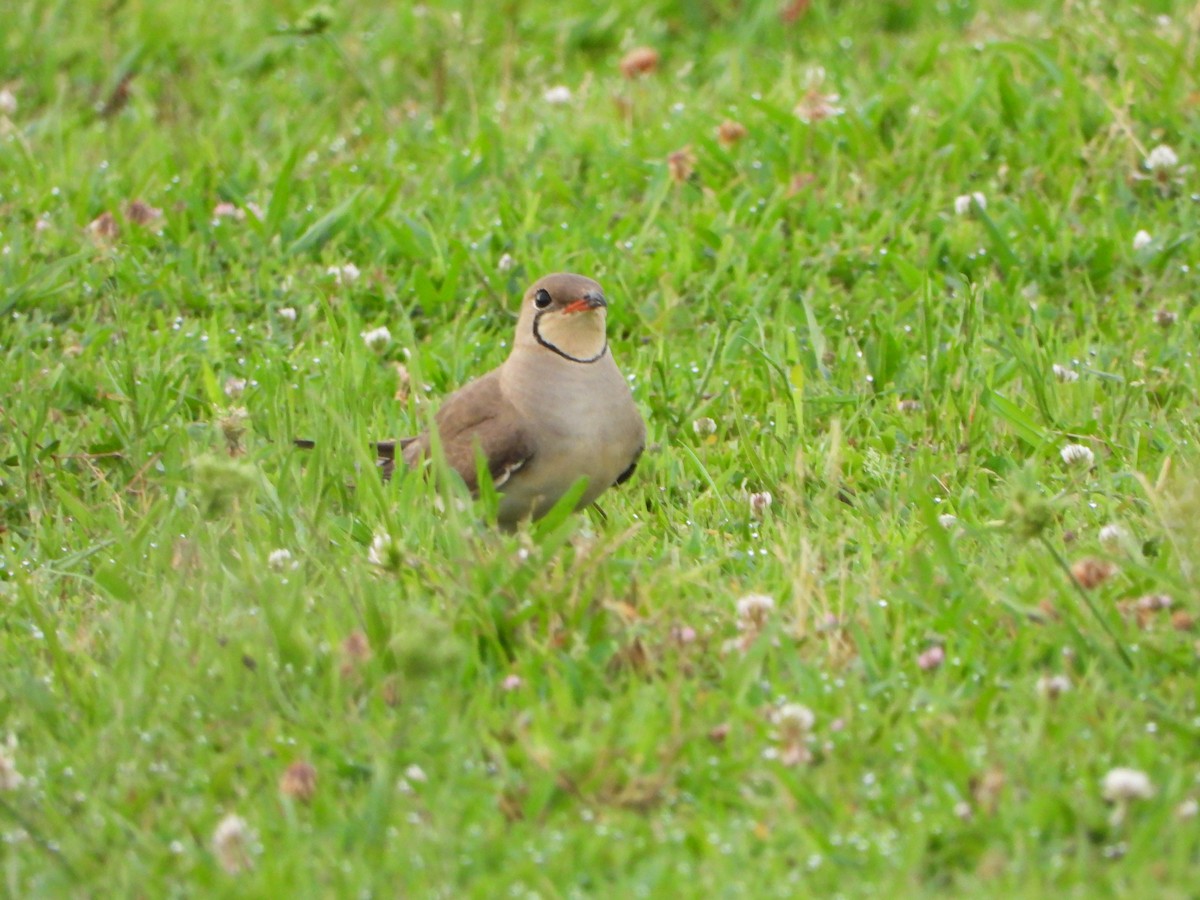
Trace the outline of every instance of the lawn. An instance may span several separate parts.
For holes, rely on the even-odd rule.
[[[11,896],[268,896],[277,897],[1194,896],[1200,875],[1200,628],[1200,376],[1197,359],[1200,198],[1200,15],[1191,3],[665,1],[360,4],[11,1],[0,37],[0,677],[0,890]],[[635,477],[581,515],[558,511],[513,535],[492,528],[495,496],[473,503],[454,478],[376,477],[370,440],[420,431],[441,397],[505,359],[522,290],[541,274],[566,270],[594,276],[609,294],[609,342],[646,418],[650,441]]]

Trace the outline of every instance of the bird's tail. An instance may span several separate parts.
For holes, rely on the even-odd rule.
[[[403,454],[403,449],[416,438],[404,438],[399,440],[391,439],[374,442],[371,445],[376,454],[378,466],[385,481],[390,479],[394,471],[397,449]],[[294,439],[293,443],[296,448],[307,450],[315,449],[316,442],[310,439]]]

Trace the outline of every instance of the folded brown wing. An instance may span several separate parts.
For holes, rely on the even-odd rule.
[[[478,452],[482,452],[495,487],[500,487],[533,456],[533,447],[514,407],[501,394],[498,374],[493,372],[465,386],[446,400],[436,415],[434,421],[446,461],[463,479],[472,492],[477,492],[476,457]],[[430,433],[425,432],[403,447],[403,458],[408,465],[415,465],[428,454],[431,443]]]

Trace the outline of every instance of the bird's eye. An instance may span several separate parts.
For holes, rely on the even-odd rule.
[[[534,301],[535,305],[538,309],[545,309],[551,304],[552,300],[551,296],[547,290],[543,289],[539,289],[535,295]]]

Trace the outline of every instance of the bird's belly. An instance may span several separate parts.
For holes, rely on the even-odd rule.
[[[505,486],[500,508],[500,520],[514,521],[530,514],[535,518],[542,516],[581,478],[587,477],[587,485],[575,508],[581,508],[590,504],[628,468],[642,445],[641,418],[633,404],[589,403],[585,397],[572,406],[576,414],[569,416],[543,415],[533,458]]]

